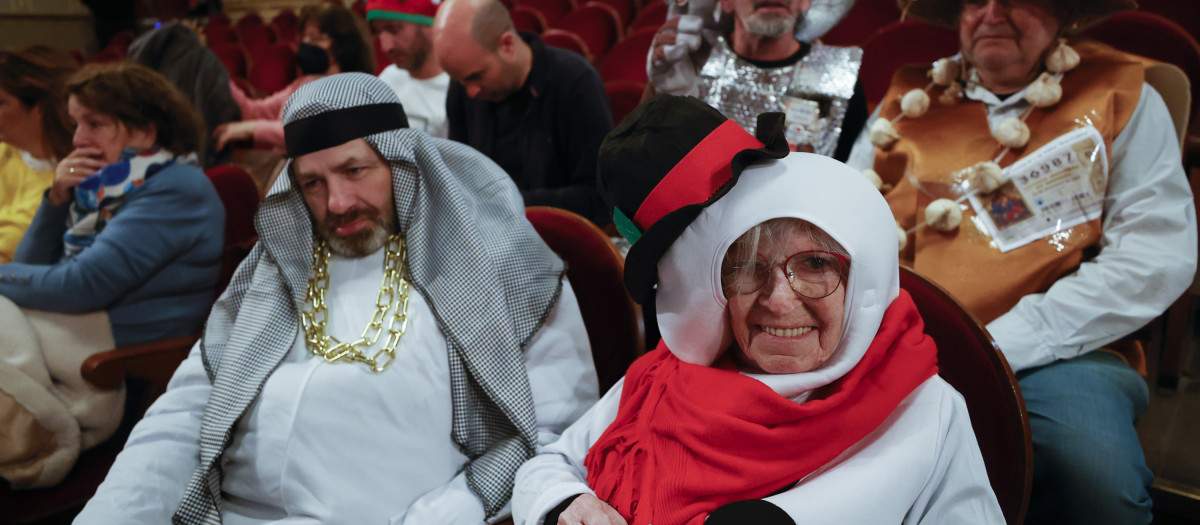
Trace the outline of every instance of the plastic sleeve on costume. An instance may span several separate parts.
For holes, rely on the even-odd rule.
[[[558,441],[561,432],[597,400],[598,384],[586,331],[573,290],[564,278],[563,288],[558,301],[543,327],[530,342],[525,353],[525,364],[531,389],[538,426],[538,448]],[[421,496],[400,516],[392,518],[392,524],[417,525],[433,523],[444,524],[477,524],[483,522],[485,515],[482,503],[468,487],[464,470],[448,483]],[[506,517],[508,509],[500,511],[494,519]]]
[[[987,325],[1015,372],[1095,350],[1131,333],[1162,313],[1192,283],[1197,261],[1197,234],[1193,197],[1182,167],[1180,150],[1165,103],[1153,88],[1145,84],[1138,105],[1125,127],[1114,141],[1098,256],[1081,264],[1077,271],[1058,280],[1045,293],[1026,295],[1012,309]]]
[[[567,498],[581,494],[595,494],[587,485],[584,461],[590,448],[616,418],[623,384],[623,377],[586,413],[564,431],[559,439],[548,445],[541,446],[534,457],[525,463],[517,473],[512,503],[515,525],[540,525],[549,511]]]
[[[22,307],[62,313],[79,313],[104,309],[144,283],[198,243],[198,237],[212,232],[187,235],[180,232],[194,231],[198,223],[209,220],[208,213],[221,213],[215,191],[197,167],[185,167],[197,171],[194,175],[169,168],[149,180],[130,197],[102,231],[95,236],[94,244],[81,252],[74,258],[47,265],[15,263],[0,265],[0,277],[9,276],[12,280],[0,278],[0,293]],[[203,205],[203,191],[209,191],[218,208]],[[62,237],[46,239],[39,236],[35,241],[62,244]],[[224,217],[222,213],[217,228],[215,235],[223,235]]]
[[[95,494],[75,520],[75,524],[106,524],[110,523],[159,525],[170,522],[183,497],[186,486],[198,464],[200,427],[205,405],[211,392],[211,385],[205,372],[198,342],[172,377],[165,394],[156,401],[133,430],[124,448]]]

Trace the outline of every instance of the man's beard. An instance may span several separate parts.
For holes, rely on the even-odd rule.
[[[394,220],[390,213],[386,214],[381,214],[378,209],[369,207],[353,209],[343,214],[328,214],[318,228],[319,234],[325,239],[330,251],[341,256],[357,258],[372,254],[384,246],[394,229]],[[341,226],[355,221],[360,218],[367,218],[371,223],[367,227],[348,235],[338,235],[335,230]]]
[[[749,17],[744,21],[746,29],[753,34],[769,38],[780,38],[792,32],[797,24],[799,16],[784,16],[773,13],[755,13]]]

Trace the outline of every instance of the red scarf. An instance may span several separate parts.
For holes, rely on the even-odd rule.
[[[588,485],[633,525],[699,525],[715,508],[733,501],[762,498],[782,490],[821,467],[876,429],[915,388],[937,372],[935,343],[923,331],[923,322],[909,295],[903,290],[886,312],[873,342],[857,365],[837,381],[819,389],[803,405],[784,398],[759,381],[738,373],[732,366],[708,367],[682,362],[663,345],[634,362],[626,374],[617,418],[591,448],[585,460]]]

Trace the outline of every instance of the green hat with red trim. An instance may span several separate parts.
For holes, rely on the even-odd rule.
[[[368,22],[375,20],[399,20],[426,26],[432,26],[438,8],[442,0],[368,0],[366,5]]]
[[[639,106],[607,135],[599,149],[597,167],[599,186],[613,213],[615,227],[632,245],[626,257],[624,282],[633,299],[641,304],[651,298],[658,279],[657,264],[673,243],[704,209],[729,191],[746,167],[768,160],[784,158],[789,152],[783,132],[783,113],[766,113],[759,116],[754,136],[710,106],[693,97],[679,97],[662,94],[651,98]]]

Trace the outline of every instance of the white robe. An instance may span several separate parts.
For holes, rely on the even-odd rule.
[[[462,469],[468,460],[451,441],[452,414],[447,346],[423,297],[411,288],[408,311],[410,320],[391,366],[378,375],[359,363],[326,363],[306,350],[299,328],[295,345],[265,384],[261,395],[243,417],[222,460],[222,520],[228,525],[280,523],[352,523],[463,524],[484,522],[483,505],[468,487]],[[175,374],[169,388],[138,425],[112,471],[76,523],[167,523],[177,507],[196,462],[199,423],[210,388],[197,346]],[[586,333],[573,291],[565,281],[561,298],[541,331],[533,339],[524,355],[538,422],[539,444],[548,444],[597,399],[597,382]],[[358,260],[331,256],[328,333],[341,340],[357,338],[373,312],[382,274],[382,250]]]

